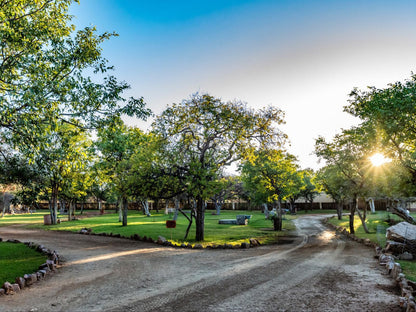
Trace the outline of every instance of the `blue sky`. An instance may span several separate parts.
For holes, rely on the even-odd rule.
[[[169,103],[178,102],[196,92],[207,92],[224,100],[238,99],[247,102],[249,106],[259,108],[272,104],[286,111],[286,124],[282,128],[289,136],[292,145],[287,149],[299,158],[302,167],[318,168],[317,159],[313,155],[314,141],[320,134],[329,139],[343,128],[348,128],[358,122],[343,111],[343,106],[347,104],[348,94],[354,87],[364,88],[368,86],[385,87],[387,83],[409,78],[412,71],[416,71],[416,1],[272,1],[266,0],[150,1],[104,0],[81,0],[81,4],[74,4],[70,11],[75,17],[73,22],[77,27],[96,26],[99,32],[116,32],[120,35],[103,44],[103,54],[116,69],[114,74],[131,85],[128,96],[143,96],[149,107],[158,115]],[[130,119],[127,123],[145,128],[150,124]]]

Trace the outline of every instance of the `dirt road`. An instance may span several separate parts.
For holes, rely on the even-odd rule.
[[[0,311],[216,311],[398,311],[398,294],[393,281],[382,273],[373,257],[372,249],[337,236],[321,224],[321,216],[308,216],[297,219],[298,236],[288,237],[279,245],[237,250],[196,250],[168,248],[131,240],[48,231],[28,230],[17,227],[0,227],[0,236],[4,239],[12,238],[40,243],[59,252],[65,259],[65,265],[55,274],[46,280],[15,295],[0,297]]]

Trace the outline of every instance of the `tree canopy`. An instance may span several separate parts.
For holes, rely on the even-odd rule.
[[[23,0],[12,0],[0,2],[0,35],[2,39],[0,43],[1,52],[0,59],[0,130],[4,138],[17,145],[28,144],[35,151],[39,145],[40,133],[47,131],[53,131],[57,123],[62,121],[84,127],[97,127],[104,119],[125,114],[146,117],[150,112],[145,109],[143,99],[131,99],[127,100],[122,97],[122,92],[129,88],[128,84],[119,81],[113,76],[107,74],[112,68],[101,55],[100,43],[117,34],[111,33],[96,34],[95,28],[87,27],[77,31],[70,22],[72,17],[68,13],[69,7],[75,0],[45,0],[41,1]],[[90,75],[94,73],[94,80]]]
[[[165,151],[169,156],[172,168],[177,168],[180,172],[184,172],[186,189],[187,194],[196,199],[197,203],[196,232],[196,240],[200,241],[204,239],[203,227],[204,223],[204,201],[213,195],[215,184],[219,179],[219,174],[223,168],[248,156],[253,150],[266,146],[279,145],[286,137],[275,127],[283,122],[283,114],[281,110],[271,107],[256,111],[250,109],[243,103],[238,101],[230,102],[225,102],[208,94],[196,94],[181,103],[169,106],[153,123],[153,131],[160,135],[166,147]]]

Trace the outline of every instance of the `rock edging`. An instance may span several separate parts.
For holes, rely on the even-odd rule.
[[[392,255],[384,252],[384,250],[377,244],[372,242],[368,239],[362,239],[357,237],[353,234],[349,233],[346,229],[340,226],[336,226],[328,222],[329,218],[325,219],[326,224],[337,232],[342,234],[357,242],[365,244],[367,246],[372,246],[375,250],[375,258],[377,258],[380,265],[385,267],[386,273],[390,275],[397,283],[400,288],[401,294],[399,298],[399,304],[403,311],[410,312],[416,312],[416,305],[415,301],[416,291],[416,283],[408,280],[406,278],[402,271],[400,264],[394,261],[396,258]]]
[[[15,282],[11,283],[7,281],[0,287],[0,296],[5,295],[12,295],[15,293],[20,292],[24,287],[31,286],[37,282],[44,279],[48,275],[56,271],[57,266],[60,264],[60,257],[58,253],[49,249],[42,245],[37,244],[32,242],[23,242],[26,246],[39,252],[47,256],[48,258],[45,264],[40,265],[37,271],[33,273],[24,274],[24,277],[16,277]],[[5,242],[16,243],[22,243],[21,241],[12,239],[10,239]],[[0,237],[0,242],[3,241]]]
[[[174,244],[162,236],[159,236],[157,240],[152,239],[151,237],[143,236],[143,237],[137,234],[134,234],[129,237],[118,234],[108,233],[93,233],[91,229],[87,228],[83,228],[77,232],[78,234],[89,235],[103,236],[128,239],[152,243],[169,247],[179,248],[198,249],[243,249],[255,247],[262,245],[258,240],[254,238],[250,238],[248,242],[243,242],[239,245],[225,244],[218,245],[216,244],[204,246],[197,244],[193,245],[188,243],[183,243],[179,245]]]
[[[392,255],[383,253],[383,249],[379,246],[375,247],[376,254],[376,258],[378,258],[379,264],[382,266],[384,266],[387,272],[398,284],[400,288],[401,294],[399,301],[400,306],[404,311],[409,312],[416,312],[415,294],[416,296],[416,283],[408,280],[406,278],[402,271],[401,267],[399,263],[395,262],[395,257]]]

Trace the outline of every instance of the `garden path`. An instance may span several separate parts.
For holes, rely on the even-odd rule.
[[[152,244],[124,239],[50,231],[32,230],[14,226],[0,227],[0,237],[6,239],[11,238],[39,243],[57,251],[66,259],[63,267],[55,274],[38,284],[12,296],[0,297],[0,311],[206,311],[399,311],[397,291],[393,281],[380,270],[370,248],[336,235],[321,223],[323,217],[309,215],[295,220],[299,235],[281,239],[281,244],[248,249],[216,250],[198,250],[167,248]]]

